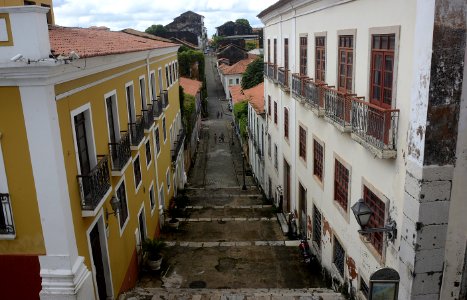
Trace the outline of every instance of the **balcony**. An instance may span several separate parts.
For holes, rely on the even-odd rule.
[[[397,151],[396,147],[397,137],[397,128],[399,113],[399,109],[385,109],[357,98],[352,98],[351,110],[352,138],[358,142],[379,158],[392,158],[396,157]]]
[[[303,93],[303,80],[301,80],[305,77],[297,73],[293,73],[295,74],[292,74],[292,95],[296,98],[298,99],[302,97]]]
[[[175,163],[177,159],[178,155],[183,144],[185,139],[185,131],[184,129],[180,129],[179,134],[178,133],[176,141],[174,143],[174,147],[171,151],[172,161],[172,163]]]
[[[132,149],[130,150],[137,150],[144,137],[144,126],[143,117],[141,116],[137,116],[135,122],[131,123],[128,124],[129,131],[130,133],[131,145]]]
[[[153,112],[152,105],[148,105],[147,109],[144,110],[143,108],[142,112],[142,116],[144,131],[146,132],[150,132],[150,129],[154,123],[154,117]]]
[[[164,110],[166,109],[169,104],[168,92],[167,90],[163,90],[160,95],[160,97],[162,102],[162,106]]]
[[[13,236],[14,238],[15,232],[11,207],[10,198],[9,194],[1,193],[0,194],[0,236]]]
[[[263,73],[265,77],[268,77],[268,64],[267,62],[263,62]]]
[[[130,137],[127,131],[122,131],[121,134],[120,141],[117,143],[109,143],[109,149],[111,160],[111,164],[112,176],[121,176],[126,166],[129,163],[131,156]]]
[[[335,126],[342,132],[350,132],[352,127],[351,124],[351,106],[352,100],[351,100],[354,95],[348,94],[343,93],[331,87],[323,87],[325,103],[325,119]]]
[[[162,102],[160,97],[158,97],[157,100],[153,100],[152,109],[152,111],[154,119],[158,119],[161,115],[163,112]]]
[[[89,216],[94,216],[100,208],[106,197],[106,195],[110,193],[111,189],[109,169],[107,156],[98,156],[98,164],[91,170],[89,174],[85,174],[77,176],[81,199],[82,214],[84,217]]]
[[[288,77],[289,71],[286,69],[282,67],[280,67],[279,69],[278,67],[277,79],[279,84],[284,91],[289,92],[289,81]]]
[[[304,82],[303,96],[304,96],[306,106],[310,107],[315,114],[320,117],[324,115],[324,87],[327,85],[324,83],[319,83],[310,79],[309,79]]]

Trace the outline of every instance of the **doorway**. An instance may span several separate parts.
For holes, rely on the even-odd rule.
[[[307,236],[307,202],[306,204],[307,198],[307,194],[306,190],[302,185],[300,182],[299,184],[299,228],[300,234],[305,237]]]
[[[104,300],[113,296],[111,278],[111,274],[107,248],[105,224],[104,226],[103,216],[101,215],[93,226],[92,224],[89,231],[88,229],[88,238],[91,257],[91,266],[94,278],[95,289],[99,300]]]
[[[282,208],[285,213],[286,211],[286,213],[291,211],[290,204],[290,183],[291,179],[290,174],[290,166],[286,160],[284,158],[284,189],[283,206]]]

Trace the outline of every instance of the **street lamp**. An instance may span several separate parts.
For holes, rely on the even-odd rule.
[[[108,221],[108,216],[111,215],[118,216],[116,215],[120,213],[120,200],[114,196],[113,196],[110,201],[110,202],[113,212],[108,212],[106,207],[105,212],[106,218]]]
[[[245,155],[242,151],[242,165],[243,173],[242,171],[243,177],[243,183],[242,190],[246,190],[247,189],[245,181],[245,162],[244,164],[245,159]]]
[[[391,220],[382,228],[366,228],[373,212],[369,206],[365,203],[363,199],[359,199],[351,208],[353,212],[358,223],[362,229],[358,231],[361,234],[368,234],[378,232],[383,232],[387,234],[389,240],[393,242],[396,237],[397,233],[397,229],[396,222]]]

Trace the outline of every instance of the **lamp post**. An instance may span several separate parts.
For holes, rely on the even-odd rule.
[[[242,190],[246,190],[247,189],[245,181],[245,162],[244,164],[245,159],[245,155],[242,151],[242,165],[243,173],[242,171],[243,177],[243,183]]]

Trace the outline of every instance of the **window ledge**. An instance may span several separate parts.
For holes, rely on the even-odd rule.
[[[131,158],[130,156],[127,162],[121,170],[112,170],[111,172],[111,176],[118,177],[119,177],[123,176],[125,172],[127,167],[128,167],[131,162]]]
[[[92,211],[90,210],[82,210],[82,217],[94,217],[96,216],[111,193],[112,189],[112,186],[110,186],[108,190],[104,196],[103,196],[99,202],[99,203]]]
[[[16,238],[16,233],[14,234],[0,234],[0,240],[15,240]]]
[[[352,128],[350,124],[344,124],[344,125],[336,121],[333,118],[326,116],[324,117],[327,122],[333,125],[341,132],[346,133],[350,133]]]
[[[396,158],[397,156],[397,152],[396,150],[386,149],[381,149],[376,147],[370,143],[366,141],[361,137],[355,133],[351,133],[351,138],[368,150],[377,157],[381,159],[389,159]]]

